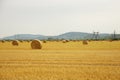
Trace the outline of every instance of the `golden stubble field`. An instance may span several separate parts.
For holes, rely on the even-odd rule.
[[[14,46],[10,43],[12,42],[3,42],[5,43],[0,42],[0,80],[120,80],[120,41],[115,41],[111,42],[107,41],[94,41],[88,42],[88,45],[84,45],[83,46],[82,41],[78,41],[74,42],[72,41],[65,43],[53,41],[47,41],[47,43],[43,43],[43,48],[40,50],[35,50],[31,49],[30,42],[19,42],[19,46]]]

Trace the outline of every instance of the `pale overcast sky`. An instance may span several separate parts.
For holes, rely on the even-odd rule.
[[[72,31],[81,32],[87,32],[98,31],[101,33],[112,33],[114,29],[118,33],[120,33],[120,0],[0,0],[0,37],[7,36],[15,34],[33,34],[52,35],[57,35],[63,33]]]

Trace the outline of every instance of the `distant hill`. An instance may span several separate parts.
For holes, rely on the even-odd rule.
[[[43,35],[39,35],[27,34],[19,34],[15,35],[2,38],[4,39],[11,39],[9,40],[20,39],[24,40],[31,39],[35,39],[39,37],[43,37],[41,38],[45,37]]]
[[[92,39],[93,35],[94,34],[82,32],[69,32],[55,36],[48,36],[40,35],[26,34],[19,34],[15,35],[2,38],[2,39],[11,40],[17,39],[20,40],[24,40],[37,39],[43,40],[44,39],[50,39],[48,40],[57,39],[66,39],[77,40],[81,39],[79,40],[88,39]],[[106,34],[108,33],[105,34],[101,33],[103,34],[99,34],[99,39],[107,39],[111,37],[111,34]],[[117,37],[120,38],[120,34],[118,34]]]
[[[61,38],[66,39],[86,39],[84,38],[90,35],[90,33],[77,32],[67,32],[69,33],[62,34],[57,36],[58,39],[63,39]]]
[[[92,33],[78,32],[67,32],[69,33],[65,33],[57,36],[56,38],[61,39],[66,39],[79,40],[80,39],[81,40],[88,39],[92,39],[93,38],[93,34]],[[109,38],[111,35],[106,33],[107,34],[103,33],[105,34],[99,34],[98,38],[101,39]]]

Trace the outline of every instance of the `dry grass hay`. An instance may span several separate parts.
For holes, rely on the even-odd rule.
[[[42,48],[42,44],[40,40],[33,40],[31,43],[31,48],[34,49],[41,49]]]
[[[56,42],[60,42],[60,40],[56,40]]]
[[[109,42],[113,42],[113,40],[109,40]]]
[[[13,46],[18,46],[19,45],[19,41],[17,40],[13,40],[12,43]]]
[[[28,42],[29,44],[30,40],[24,40],[24,42]]]
[[[12,42],[10,40],[6,40],[8,42]]]
[[[73,42],[76,42],[76,40],[73,40]]]
[[[83,45],[87,45],[89,43],[85,40],[83,40]]]
[[[31,41],[29,40],[25,41],[29,43]]]

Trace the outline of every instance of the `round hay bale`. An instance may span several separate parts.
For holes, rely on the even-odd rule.
[[[34,49],[41,49],[42,48],[42,44],[40,40],[33,40],[31,43],[31,48]]]
[[[43,39],[43,43],[46,43],[48,41],[44,40]]]
[[[17,40],[13,40],[12,43],[13,46],[18,46],[19,45],[19,41]]]
[[[85,40],[83,40],[83,45],[87,45],[89,43]]]
[[[6,41],[4,40],[0,41],[3,43]]]
[[[65,43],[69,42],[69,40],[64,40],[61,42]]]
[[[69,42],[71,40],[66,40],[66,42]]]
[[[24,40],[20,40],[18,41],[22,43],[23,41]]]
[[[66,40],[62,40],[63,43],[66,43]]]

